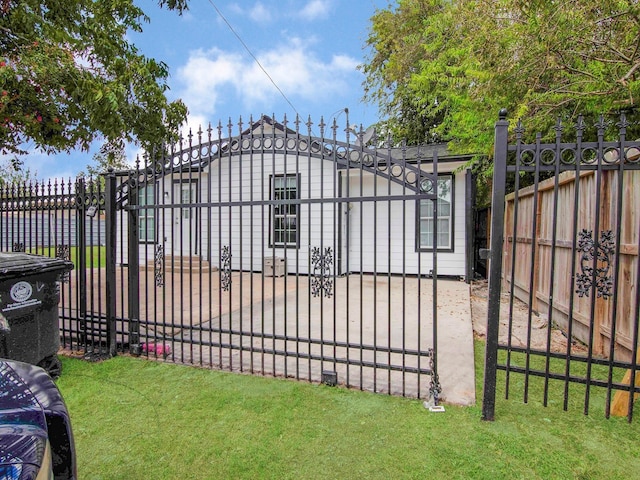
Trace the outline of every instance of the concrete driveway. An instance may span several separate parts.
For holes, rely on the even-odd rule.
[[[232,272],[229,292],[220,289],[220,272],[195,272],[191,275],[167,273],[163,287],[156,287],[152,272],[141,271],[139,297],[142,341],[169,344],[173,353],[166,360],[229,370],[319,381],[324,371],[336,372],[339,384],[376,392],[428,398],[431,376],[423,372],[430,367],[429,349],[433,347],[433,280],[398,276],[357,274],[336,278],[330,296],[313,296],[307,276],[262,277],[260,273]],[[457,280],[438,279],[437,284],[437,370],[442,389],[440,399],[447,403],[469,405],[475,402],[473,338],[469,285]],[[117,316],[127,316],[125,268],[118,272]],[[104,285],[104,271],[95,271],[93,279],[94,286]]]

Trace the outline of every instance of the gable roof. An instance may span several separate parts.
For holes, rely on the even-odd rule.
[[[241,132],[241,137],[252,133],[259,134],[284,133],[291,134],[295,134],[296,131],[283,125],[282,123],[275,121],[267,115],[262,115],[258,120],[253,122],[248,128]]]

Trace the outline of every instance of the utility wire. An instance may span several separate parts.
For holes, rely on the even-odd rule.
[[[276,83],[247,45],[233,27],[213,1],[214,0],[209,0],[209,2],[213,7],[221,18],[226,24],[231,31],[236,37],[248,53],[274,86],[281,95],[285,100],[291,107],[296,114],[299,115],[298,111],[292,103]]]

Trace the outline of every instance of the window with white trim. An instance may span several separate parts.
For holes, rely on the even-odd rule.
[[[275,175],[271,177],[271,189],[272,199],[285,201],[285,203],[272,205],[271,228],[271,245],[277,247],[299,247],[299,205],[296,203],[289,203],[286,201],[299,199],[299,180],[297,174],[288,174],[284,175]]]
[[[439,176],[437,182],[438,199],[437,200],[437,246],[438,250],[453,250],[453,176]],[[419,200],[418,223],[418,249],[423,250],[433,250],[434,228],[434,202],[431,200]]]
[[[155,213],[155,209],[150,208],[148,209],[143,208],[139,210],[139,222],[138,226],[139,230],[139,243],[154,243],[156,240],[156,231],[155,227],[156,223]],[[148,185],[138,190],[138,206],[151,206],[155,205],[155,196],[156,190],[155,185]]]

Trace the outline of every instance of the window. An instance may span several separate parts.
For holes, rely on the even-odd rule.
[[[440,250],[453,250],[453,176],[440,176],[437,182],[438,195],[437,206],[437,248]],[[419,202],[418,221],[418,249],[423,250],[433,250],[434,221],[433,200],[422,200]]]
[[[296,203],[277,204],[272,206],[271,231],[271,246],[282,247],[299,247],[299,237],[298,233],[299,217],[299,205]],[[278,201],[298,200],[299,196],[299,183],[297,174],[272,176],[272,199]]]
[[[139,209],[139,241],[142,243],[154,243],[156,238],[155,225],[155,209]],[[155,185],[148,185],[138,190],[138,205],[140,206],[155,205]]]

